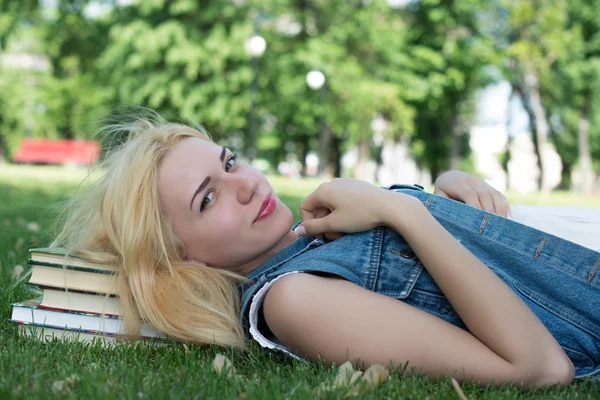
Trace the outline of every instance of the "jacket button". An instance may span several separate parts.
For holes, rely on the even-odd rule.
[[[411,251],[407,250],[402,250],[400,253],[401,257],[405,258],[410,259],[415,257],[415,253]]]
[[[404,258],[411,259],[415,257],[415,253],[413,251],[409,250],[402,250],[398,251],[398,250],[391,249],[390,251],[393,253],[398,254],[402,257]]]

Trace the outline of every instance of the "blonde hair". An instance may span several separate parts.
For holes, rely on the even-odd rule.
[[[70,200],[61,219],[62,229],[51,246],[66,247],[69,251],[85,258],[119,266],[118,287],[127,335],[138,338],[142,319],[172,339],[202,344],[212,344],[244,348],[244,340],[239,318],[239,299],[237,284],[248,279],[233,272],[186,262],[184,246],[173,231],[170,220],[161,206],[158,191],[158,170],[168,150],[184,138],[192,137],[213,141],[202,127],[193,128],[183,124],[168,123],[156,114],[147,110],[144,117],[127,118],[130,121],[110,121],[99,133],[102,137],[117,138],[128,136],[124,142],[113,147],[100,165],[101,176]]]

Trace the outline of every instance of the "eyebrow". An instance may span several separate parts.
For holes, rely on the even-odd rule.
[[[195,198],[207,185],[210,182],[211,178],[210,176],[207,176],[204,180],[199,186],[194,193],[191,200],[190,205],[190,212]],[[221,163],[223,163],[225,156],[227,148],[223,146],[221,151],[220,158]]]

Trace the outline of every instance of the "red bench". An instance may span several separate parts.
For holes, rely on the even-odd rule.
[[[97,141],[74,140],[62,139],[57,140],[25,138],[21,142],[18,150],[13,156],[13,161],[17,163],[67,164],[83,164],[88,165],[97,161],[100,153],[100,147]]]

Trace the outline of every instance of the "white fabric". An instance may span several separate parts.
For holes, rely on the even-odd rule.
[[[577,207],[564,207],[534,206],[516,205],[511,207],[512,214],[511,219],[522,224],[532,227],[600,252],[600,209]]]
[[[264,285],[252,298],[249,312],[250,326],[250,332],[253,338],[263,347],[271,349],[278,349],[300,360],[306,361],[298,356],[292,353],[287,349],[279,344],[267,339],[258,329],[258,312],[264,300],[265,295],[275,282],[287,275],[298,273],[298,270],[281,275]]]
[[[600,209],[577,207],[557,207],[516,205],[511,207],[511,219],[522,224],[547,232],[554,235],[600,252]],[[302,361],[302,358],[292,353],[282,345],[266,338],[258,329],[258,312],[264,300],[265,295],[275,282],[287,275],[300,272],[294,271],[280,276],[264,285],[252,298],[249,314],[250,322],[250,332],[253,338],[263,347],[280,350]]]

